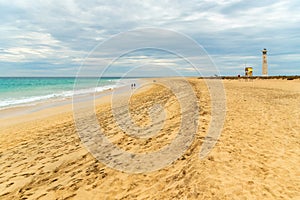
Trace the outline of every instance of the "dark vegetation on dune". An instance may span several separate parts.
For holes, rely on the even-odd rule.
[[[199,77],[198,79],[208,78],[209,79],[230,79],[228,80],[233,79],[278,79],[289,80],[300,79],[300,76],[296,75],[294,76],[265,76],[267,77],[261,76],[255,76],[249,77],[243,76],[239,77],[235,76],[222,76],[206,77]]]

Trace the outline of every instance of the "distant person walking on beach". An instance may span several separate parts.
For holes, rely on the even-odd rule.
[[[133,83],[131,85],[131,89],[135,89],[136,85],[137,84]]]

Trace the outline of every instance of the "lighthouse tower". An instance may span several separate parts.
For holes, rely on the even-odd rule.
[[[267,51],[265,47],[262,51],[262,75],[264,76],[268,76],[268,71],[267,56]]]

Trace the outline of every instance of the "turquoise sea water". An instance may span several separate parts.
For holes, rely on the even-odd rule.
[[[73,90],[74,86],[75,78],[44,78],[14,77],[12,78],[7,77],[3,78],[0,78],[0,109],[22,105],[34,104],[45,100],[49,100],[62,99],[70,97],[74,94],[86,94],[103,91],[107,89],[111,89],[122,85],[119,78],[101,78],[100,80],[97,78],[81,78],[76,80],[77,85],[76,87],[76,91]]]

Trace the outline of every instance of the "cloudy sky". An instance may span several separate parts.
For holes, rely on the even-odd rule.
[[[98,60],[104,57],[114,57],[116,51],[129,43],[128,41],[114,42],[114,48],[106,51],[96,46],[110,39],[115,35],[137,29],[150,28],[167,29],[191,38],[204,48],[222,75],[232,75],[243,74],[244,64],[254,67],[254,74],[261,75],[261,50],[266,47],[268,51],[269,75],[277,75],[300,74],[300,4],[298,0],[272,1],[209,0],[169,1],[81,1],[70,0],[48,1],[24,0],[14,1],[0,0],[0,76],[75,76],[81,64],[88,65],[94,61],[99,69],[105,64]],[[140,65],[150,75],[151,70],[164,75],[167,69],[174,69],[185,75],[193,75],[193,68],[182,59],[167,52],[148,50],[144,51],[132,52],[119,58],[113,63],[114,67],[107,75],[118,76]],[[165,40],[165,45],[174,46],[174,37],[169,37]],[[95,75],[91,68],[87,68],[85,75],[90,76]],[[156,42],[161,42],[162,31],[152,32],[160,39]],[[175,37],[178,47],[182,46],[182,41]],[[196,58],[198,54],[191,54],[190,58]],[[90,53],[94,48],[96,52],[91,57]],[[86,59],[89,54],[91,59]],[[204,63],[202,67],[207,67]]]

